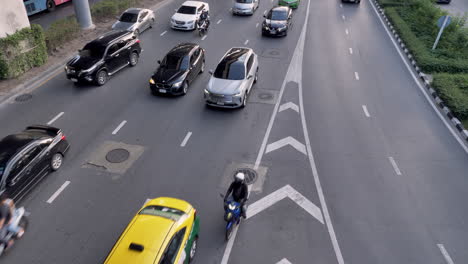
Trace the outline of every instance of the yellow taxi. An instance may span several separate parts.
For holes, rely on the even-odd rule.
[[[197,247],[197,243],[199,230],[199,219],[194,208],[188,202],[173,198],[165,197],[161,197],[146,202],[129,224],[119,238],[111,251],[105,260],[105,264],[130,264],[134,263],[141,264],[188,264],[194,258]]]

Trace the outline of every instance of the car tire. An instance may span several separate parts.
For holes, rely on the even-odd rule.
[[[203,60],[199,73],[200,74],[202,74],[204,72],[205,68],[205,60]]]
[[[189,256],[189,262],[187,263],[191,263],[193,260],[195,256],[198,244],[198,236],[197,236],[192,243],[192,245],[190,249]]]
[[[132,52],[129,59],[129,65],[132,67],[136,66],[138,62],[139,58],[139,56],[137,52]]]
[[[254,84],[256,84],[258,80],[258,72],[259,68],[257,67],[254,80]]]
[[[154,22],[155,24],[155,19],[153,18],[152,17],[151,22],[149,28],[153,28]]]
[[[106,70],[101,70],[97,72],[96,77],[96,83],[98,86],[102,86],[106,83],[108,79],[108,75]]]
[[[52,0],[47,0],[46,4],[47,12],[51,12],[55,10],[56,6],[55,2]]]
[[[182,88],[182,94],[185,95],[187,94],[189,85],[188,82],[189,81],[185,81]]]
[[[242,103],[241,108],[245,108],[245,107],[247,103],[247,98],[248,94],[247,91],[244,95],[243,100],[242,98]]]
[[[57,152],[52,157],[50,162],[51,170],[53,171],[57,171],[62,166],[63,162],[63,156],[62,154]]]

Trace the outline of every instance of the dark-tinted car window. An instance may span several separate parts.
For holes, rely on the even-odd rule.
[[[138,15],[139,14],[129,13],[123,13],[121,17],[120,16],[120,21],[122,22],[135,23],[137,21]]]
[[[242,62],[236,61],[230,61],[222,60],[218,65],[214,73],[214,77],[217,78],[233,80],[241,80],[245,78],[245,68]]]
[[[165,69],[174,70],[187,70],[189,67],[189,56],[183,56],[167,55],[163,60],[161,64],[161,66],[165,68]]]
[[[236,0],[237,3],[252,3],[253,0]]]
[[[254,55],[251,55],[247,63],[247,72],[250,72],[251,69],[253,64]]]
[[[103,58],[105,52],[106,46],[95,44],[97,43],[89,43],[79,52],[80,56],[89,57]]]
[[[174,262],[180,247],[182,243],[183,238],[185,234],[186,228],[184,228],[175,234],[172,240],[168,246],[160,262],[160,264],[173,264]]]
[[[120,49],[118,44],[114,44],[110,46],[108,50],[107,55],[111,55]]]
[[[146,11],[144,11],[140,13],[140,19],[143,19],[147,16],[148,12]]]
[[[188,14],[196,14],[196,7],[188,6],[182,6],[178,9],[177,13]]]
[[[267,16],[268,19],[275,20],[287,20],[288,16],[287,11],[279,10],[270,10],[270,11]]]
[[[2,180],[6,165],[5,167],[5,164],[0,164],[0,183],[1,181]]]

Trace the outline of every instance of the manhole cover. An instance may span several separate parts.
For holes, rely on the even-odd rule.
[[[281,53],[280,52],[276,50],[272,50],[268,52],[268,54],[273,56],[277,56]]]
[[[120,148],[118,149],[114,149],[108,152],[106,156],[106,160],[112,163],[120,163],[125,161],[129,158],[130,154],[126,149]]]
[[[245,180],[246,184],[250,184],[248,185],[255,183],[255,182],[257,179],[257,173],[255,170],[248,168],[240,168],[235,171],[234,176],[239,172],[241,172],[245,174]]]
[[[273,99],[274,96],[271,93],[263,92],[258,94],[258,98],[264,100],[269,100]]]
[[[29,100],[33,97],[32,96],[31,94],[24,94],[17,96],[15,99],[15,101],[20,102],[24,102]]]

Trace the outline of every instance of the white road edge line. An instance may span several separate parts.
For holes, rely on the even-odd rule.
[[[396,162],[393,157],[388,157],[391,164],[394,169],[395,173],[400,176],[402,175],[402,174]]]
[[[353,54],[353,49],[351,48],[349,48],[349,53],[352,54]]]
[[[193,133],[189,131],[186,135],[182,142],[180,146],[182,147],[186,147],[185,146],[190,138],[192,134]]]
[[[367,118],[368,117],[369,119],[370,115],[369,113],[366,105],[362,105],[363,110]]]
[[[454,262],[448,253],[443,244],[438,244],[436,245],[440,248],[439,249],[444,257],[447,263],[448,264],[454,264]]]
[[[219,19],[217,22],[217,24],[220,24],[222,20],[223,19]]]
[[[49,125],[50,125],[60,118],[64,113],[65,112],[61,112],[57,115],[46,124]]]
[[[349,35],[349,30],[347,28],[345,31],[346,35]]]
[[[249,41],[248,38],[244,43],[244,45],[247,45]]]
[[[70,181],[66,181],[51,197],[47,200],[47,203],[52,204],[52,203],[60,194],[70,183]]]
[[[112,133],[114,135],[118,133],[118,131],[128,122],[125,120],[123,120],[115,129]]]
[[[207,35],[205,35],[201,38],[202,42],[205,38],[206,40]]]
[[[455,138],[467,154],[468,152],[468,147],[463,143],[461,139],[454,130],[448,122],[443,116],[429,96],[424,89],[416,76],[412,70],[412,69],[406,60],[394,39],[386,26],[383,20],[380,16],[373,2],[369,1],[371,4],[376,15],[379,19],[383,27],[387,33],[392,42],[394,46],[412,77],[415,82],[425,97],[439,117]]]
[[[355,72],[354,75],[355,75],[355,79],[358,80],[359,80],[359,76],[358,72]]]

